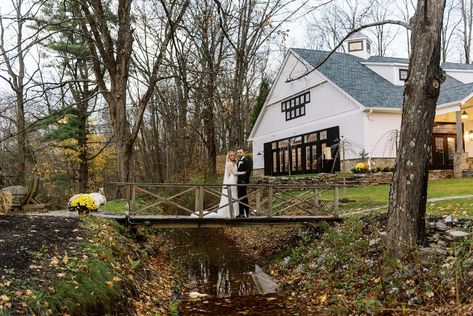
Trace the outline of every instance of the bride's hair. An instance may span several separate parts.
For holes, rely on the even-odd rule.
[[[227,162],[230,161],[234,162],[234,160],[230,159],[230,157],[232,154],[234,158],[235,156],[235,152],[233,151],[229,151],[227,154],[226,159],[227,157]]]

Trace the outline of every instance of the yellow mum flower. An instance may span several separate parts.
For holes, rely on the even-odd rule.
[[[82,194],[70,202],[70,210],[74,211],[77,210],[80,214],[83,213],[88,213],[91,211],[96,211],[98,207],[97,206],[94,199],[88,194]]]

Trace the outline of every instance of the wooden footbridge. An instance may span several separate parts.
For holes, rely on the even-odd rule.
[[[121,223],[129,225],[146,225],[164,228],[187,228],[262,225],[302,226],[318,223],[322,221],[330,222],[341,221],[339,214],[339,197],[340,185],[325,186],[307,185],[261,184],[247,184],[247,196],[239,198],[232,194],[232,188],[241,184],[227,185],[156,183],[113,183],[116,189],[125,193],[125,208],[122,214],[106,214],[99,212],[96,216],[114,219]],[[249,201],[248,205],[251,211],[249,217],[243,218],[238,218],[237,205],[246,197]],[[215,213],[222,207],[228,207],[230,214],[230,218],[218,218]],[[226,204],[219,203],[222,194],[225,198]]]

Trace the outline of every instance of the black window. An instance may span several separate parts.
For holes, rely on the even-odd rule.
[[[310,92],[306,92],[288,100],[281,102],[281,112],[285,113],[285,115],[286,121],[299,117],[304,116],[306,112],[305,109],[305,105],[310,102]]]
[[[404,81],[406,81],[407,80],[408,70],[406,69],[399,69],[399,80]]]
[[[307,173],[316,173],[323,172],[328,173],[340,170],[340,157],[338,148],[339,138],[339,127],[335,126],[330,128],[275,141],[264,144],[264,153],[265,175],[287,175]]]

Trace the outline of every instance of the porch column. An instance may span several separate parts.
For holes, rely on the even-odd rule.
[[[464,145],[463,132],[461,116],[461,110],[456,112],[456,152],[454,155],[454,178],[461,178],[463,169],[468,169],[467,160],[467,153],[464,152]]]

